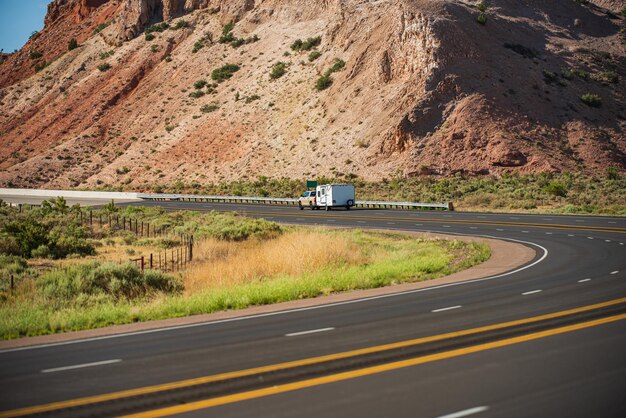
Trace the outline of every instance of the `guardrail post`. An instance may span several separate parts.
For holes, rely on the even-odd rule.
[[[11,293],[13,293],[15,285],[14,287],[14,275],[11,275],[10,278],[10,287]]]
[[[152,271],[153,267],[153,255],[154,254],[150,253],[149,260],[149,267]]]

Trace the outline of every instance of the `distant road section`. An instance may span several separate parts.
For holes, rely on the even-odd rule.
[[[88,206],[105,204],[113,200],[117,203],[140,201],[137,193],[107,192],[79,191],[51,190],[19,189],[12,189],[0,188],[0,199],[6,202],[17,204],[17,203],[26,204],[39,204],[44,200],[60,196],[64,197],[70,205],[77,204]]]

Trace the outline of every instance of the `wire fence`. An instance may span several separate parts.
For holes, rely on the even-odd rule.
[[[74,214],[81,224],[88,227],[93,231],[97,229],[108,229],[112,231],[128,231],[141,238],[165,238],[171,241],[165,249],[135,258],[131,258],[127,261],[133,262],[142,272],[146,269],[160,270],[164,272],[179,272],[187,268],[188,264],[193,260],[194,239],[193,235],[179,233],[169,226],[159,226],[137,217],[121,216],[117,213],[100,210],[86,209],[82,208],[75,211],[70,210],[68,214]],[[17,206],[20,212],[42,206],[40,205],[21,204]]]

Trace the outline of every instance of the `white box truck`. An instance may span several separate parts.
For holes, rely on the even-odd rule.
[[[322,209],[330,210],[334,207],[344,207],[349,210],[353,206],[355,205],[355,190],[354,185],[348,184],[327,184],[323,185],[318,185],[315,191],[307,191],[299,198],[298,203],[301,210],[305,207],[309,207],[312,209]]]

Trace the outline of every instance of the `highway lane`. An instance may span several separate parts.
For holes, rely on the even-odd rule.
[[[306,357],[443,332],[549,312],[625,296],[624,234],[617,229],[625,227],[625,221],[618,218],[584,218],[556,217],[559,225],[576,225],[586,221],[590,230],[528,227],[528,223],[550,222],[534,216],[516,220],[514,225],[470,223],[490,214],[465,214],[452,220],[471,222],[453,223],[446,216],[458,216],[451,213],[387,211],[371,211],[301,212],[292,207],[272,207],[244,206],[248,214],[272,210],[281,221],[348,226],[439,231],[449,233],[482,234],[532,241],[549,251],[544,261],[521,272],[500,278],[354,303],[256,318],[59,346],[1,353],[0,389],[12,395],[1,400],[0,409],[4,409],[141,386]],[[122,362],[50,373],[40,371],[75,364],[85,364],[121,358]],[[285,334],[333,327],[332,331],[289,337]],[[417,225],[419,217],[429,219],[428,227]],[[432,312],[455,306],[461,306],[455,310]],[[178,207],[189,207],[187,203],[177,203]],[[498,215],[496,222],[501,222],[504,215]],[[538,260],[544,251],[539,249]]]

